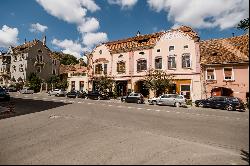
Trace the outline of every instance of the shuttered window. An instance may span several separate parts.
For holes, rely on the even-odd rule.
[[[233,78],[233,72],[232,68],[224,68],[224,80],[232,80]]]

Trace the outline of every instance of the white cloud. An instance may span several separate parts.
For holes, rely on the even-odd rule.
[[[122,9],[127,9],[131,8],[136,4],[138,0],[108,0],[109,5],[110,4],[114,4],[118,5],[122,7]]]
[[[41,33],[46,32],[44,31],[48,29],[48,27],[47,26],[39,24],[40,23],[35,23],[37,24],[31,24],[30,26],[30,30],[29,28],[30,32],[37,32],[38,33],[39,32],[43,32]]]
[[[71,40],[66,39],[64,40],[53,39],[52,42],[52,44],[62,49],[62,52],[68,54],[74,55],[75,57],[79,58],[81,57],[83,53],[83,49],[81,45],[77,42],[75,42]]]
[[[18,37],[17,39],[18,33],[19,33],[17,28],[11,28],[6,25],[3,25],[2,29],[0,29],[0,47],[6,48],[10,46],[14,46],[17,45]]]
[[[76,42],[66,39],[61,41],[56,39],[52,40],[52,44],[62,49],[64,53],[68,53],[80,58],[84,51],[90,51],[94,45],[107,40],[107,34],[102,32],[96,32],[100,27],[99,22],[96,18],[87,16],[87,11],[94,12],[100,10],[100,7],[92,0],[52,0],[36,0],[49,14],[69,23],[76,24],[77,29],[81,36],[82,41]]]
[[[97,19],[93,18],[87,18],[87,20],[81,24],[79,25],[78,26],[78,31],[82,33],[91,32],[93,32],[99,29],[99,21],[98,23]]]
[[[102,32],[97,32],[99,33],[88,33],[83,36],[83,44],[87,46],[89,47],[87,48],[92,48],[94,45],[104,42],[108,40],[107,34]]]
[[[151,8],[156,11],[159,12],[163,10],[167,12],[168,20],[173,21],[175,25],[182,25],[182,24],[191,26],[195,28],[207,28],[220,27],[220,29],[224,29],[228,28],[233,27],[238,24],[240,20],[248,17],[249,13],[249,0],[211,0],[207,1],[195,0],[146,0]]]

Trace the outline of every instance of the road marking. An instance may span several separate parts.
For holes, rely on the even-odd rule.
[[[141,110],[143,108],[138,108],[136,109]]]
[[[78,102],[79,104],[83,102]]]
[[[86,103],[90,105],[94,103]]]
[[[160,112],[162,110],[155,110],[156,112]]]
[[[153,109],[147,109],[149,111]]]

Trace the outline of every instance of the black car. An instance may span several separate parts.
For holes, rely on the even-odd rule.
[[[109,94],[107,93],[103,93],[96,91],[92,91],[94,92],[90,92],[87,94],[87,98],[89,99],[98,100],[109,100],[110,98]]]
[[[3,101],[9,101],[10,100],[10,96],[8,92],[6,90],[2,88],[0,88],[0,102]]]
[[[229,111],[238,110],[245,110],[245,107],[243,102],[240,98],[234,97],[221,96],[217,96],[215,97],[211,97],[207,99],[200,100],[196,100],[195,103],[196,106],[199,107],[215,108],[220,109],[224,109]]]
[[[127,96],[123,96],[121,99],[122,102],[132,103],[143,104],[145,101],[143,95],[140,93],[131,93]]]
[[[82,92],[74,90],[72,90],[65,95],[69,98],[83,98],[84,94]]]

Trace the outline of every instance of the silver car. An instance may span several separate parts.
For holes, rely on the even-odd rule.
[[[49,96],[53,96],[52,95],[60,97],[60,96],[64,96],[62,97],[66,96],[66,92],[67,93],[65,90],[61,89],[55,89],[53,90],[48,92]]]
[[[159,105],[166,105],[178,107],[187,105],[186,104],[186,100],[184,96],[183,95],[173,94],[166,94],[161,96],[159,101],[158,104]]]
[[[34,92],[35,91],[27,87],[24,87],[21,91],[20,89],[20,93],[23,94],[33,94]]]

